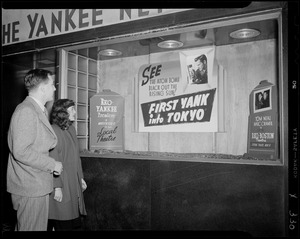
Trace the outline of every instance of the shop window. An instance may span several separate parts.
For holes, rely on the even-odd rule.
[[[76,126],[81,150],[89,148],[88,140],[89,124],[89,99],[98,92],[107,89],[116,92],[125,98],[124,124],[124,150],[140,155],[151,155],[155,151],[162,158],[168,153],[177,155],[183,160],[281,165],[285,154],[283,138],[284,108],[282,104],[284,91],[282,74],[282,51],[281,12],[254,16],[220,22],[210,23],[192,27],[179,33],[158,36],[155,32],[146,39],[132,39],[117,43],[94,43],[90,45],[71,47],[61,51],[66,63],[62,62],[63,83],[61,97],[67,97],[72,99],[76,102],[77,116]],[[272,135],[263,133],[258,140],[268,142],[261,146],[259,142],[256,147],[271,147],[276,149],[275,155],[257,159],[247,155],[249,144],[249,123],[254,101],[252,95],[256,95],[257,86],[264,81],[268,82],[266,86],[273,85],[272,92],[278,92],[275,96],[278,100],[274,105],[274,115],[261,116],[262,122],[252,122],[254,126],[262,124],[266,125],[274,125],[276,137],[271,143],[265,138]],[[204,54],[207,58],[209,73],[209,82],[202,85],[189,76],[189,65],[196,71],[196,58]],[[183,42],[183,46],[178,49],[171,49],[161,48],[159,43],[164,40],[168,43],[173,39]],[[102,50],[114,49],[123,54],[110,56],[99,54]],[[258,29],[260,34],[255,36],[256,32],[242,33],[238,29]],[[240,36],[250,34],[250,38],[234,38],[230,35],[235,32]],[[142,80],[147,87],[144,94],[141,90]],[[181,77],[180,81],[188,81],[187,86],[180,83],[177,76]],[[197,117],[198,122],[183,122]],[[145,112],[141,112],[143,104],[148,105]],[[164,124],[168,119],[172,123],[168,125]],[[207,113],[211,110],[209,106],[213,109],[211,114]],[[181,107],[176,108],[175,102]],[[171,109],[170,114],[164,113]],[[161,76],[162,71],[167,74]],[[204,119],[205,113],[209,115]],[[159,120],[164,116],[164,121]]]
[[[61,77],[60,85],[59,98],[68,98],[74,101],[77,113],[77,118],[74,123],[74,125],[77,130],[77,136],[79,144],[80,150],[88,149],[89,137],[89,98],[96,94],[97,90],[97,62],[94,52],[89,49],[80,49],[82,50],[68,51],[70,52],[62,51],[60,52],[61,58],[63,62],[66,62],[66,69],[61,63],[60,79]]]

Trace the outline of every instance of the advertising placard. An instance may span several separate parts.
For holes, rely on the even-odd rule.
[[[100,149],[123,150],[123,126],[124,104],[124,98],[118,94],[109,90],[105,90],[90,98],[90,135],[89,133],[90,141],[90,150],[92,151]]]
[[[139,120],[139,132],[215,132],[218,130],[217,99],[217,75],[215,71],[216,67],[214,56],[214,46],[199,48],[192,50],[178,52],[178,60],[142,65],[139,70],[138,80]]]
[[[258,86],[254,88],[250,95],[250,111],[248,127],[248,146],[247,151],[248,154],[256,157],[269,159],[273,160],[278,158],[278,121],[277,98],[277,91],[275,85],[265,80],[260,82]]]

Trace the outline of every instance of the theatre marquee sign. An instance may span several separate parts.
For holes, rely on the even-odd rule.
[[[24,9],[20,10],[14,9],[12,10],[2,9],[2,46],[38,39],[48,37],[100,27],[126,22],[173,13],[188,10],[186,9],[40,9],[30,10]]]

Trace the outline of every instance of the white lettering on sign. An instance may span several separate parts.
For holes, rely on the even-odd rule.
[[[266,142],[267,139],[274,139],[274,133],[252,133],[252,139],[254,139],[258,141],[259,142]]]
[[[98,105],[96,106],[96,110],[98,114],[98,117],[103,117],[108,118],[116,116],[113,114],[109,114],[110,113],[116,113],[117,111],[117,107],[116,105],[112,105],[113,103],[113,101],[108,99],[100,98],[100,105]],[[103,114],[106,113],[108,113],[107,114]]]
[[[96,106],[97,112],[117,112],[117,106]]]
[[[255,119],[255,121],[253,125],[256,126],[260,127],[267,126],[273,126],[273,122],[272,121],[271,116],[256,116]]]

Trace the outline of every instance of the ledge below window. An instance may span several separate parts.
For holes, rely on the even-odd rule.
[[[243,155],[218,154],[214,153],[175,153],[165,152],[143,151],[132,151],[126,150],[122,151],[104,150],[95,150],[94,152],[86,150],[80,152],[80,157],[106,158],[132,159],[149,160],[155,160],[194,162],[219,163],[242,164],[264,165],[279,166],[283,166],[282,162],[278,159],[274,160],[252,157],[245,154]]]

